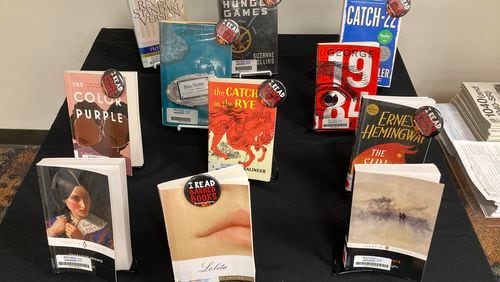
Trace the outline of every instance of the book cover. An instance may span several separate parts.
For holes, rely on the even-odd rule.
[[[128,216],[127,189],[124,159],[85,159],[63,158],[48,158],[37,163],[37,172],[52,267],[55,273],[70,272],[76,272],[95,275],[110,281],[116,281],[115,270],[129,270],[133,261],[130,240],[130,230]]]
[[[160,23],[161,77],[162,120],[164,125],[171,126],[185,125],[208,126],[208,77],[231,77],[231,47],[227,45],[221,45],[216,41],[215,30],[216,23],[164,21]]]
[[[317,43],[317,59],[314,120],[314,130],[356,130],[357,124],[361,97],[367,95],[376,95],[377,91],[377,76],[380,59],[380,49],[377,42],[355,42],[351,43]]]
[[[241,163],[250,179],[265,181],[270,181],[272,172],[272,166],[275,132],[276,117],[277,109],[264,106],[259,100],[258,89],[264,80],[240,79],[209,79],[209,123],[208,127],[209,135],[209,140],[208,144],[209,150],[208,162],[210,171]]]
[[[429,251],[432,237],[444,187],[442,184],[410,177],[380,173],[373,173],[360,170],[357,164],[354,186],[345,261],[345,268],[349,271],[358,271],[362,270],[377,271],[417,281],[421,280]],[[397,174],[398,170],[391,173]]]
[[[426,161],[427,154],[432,138],[426,137],[419,132],[415,125],[414,118],[417,108],[426,105],[432,105],[436,102],[430,98],[422,97],[400,97],[378,96],[367,96],[362,99],[358,127],[355,134],[355,140],[351,157],[351,162],[346,181],[345,186],[346,191],[351,191],[354,165],[357,164],[391,164],[422,163]]]
[[[235,76],[245,72],[270,71],[275,75],[278,70],[278,6],[271,7],[267,6],[263,0],[218,0],[219,8],[219,18],[224,18],[231,19],[237,22],[240,28],[240,35],[232,49],[233,53],[232,72]]]
[[[99,157],[126,158],[127,174],[132,175],[132,166],[143,166],[142,141],[139,114],[137,72],[121,72],[125,80],[124,92],[118,98],[112,98],[105,94],[101,82],[101,78],[104,72],[94,71],[65,71],[64,76],[65,86],[74,152],[75,158],[92,158]]]
[[[241,166],[237,165],[216,171],[161,183],[158,187],[162,206],[175,281],[255,281],[255,267],[253,251],[251,207],[249,183],[246,175]]]
[[[401,18],[395,17],[391,17],[388,13],[386,7],[388,0],[344,0],[344,7],[341,26],[340,42],[347,42],[373,41],[380,43],[380,65],[378,73],[378,86],[385,87],[390,87],[397,47]]]
[[[159,22],[166,20],[186,20],[186,14],[184,10],[184,5],[183,0],[128,0],[129,8],[132,18],[133,25],[136,38],[143,67],[145,68],[152,67],[160,63],[160,52],[159,39],[160,35],[159,30]]]

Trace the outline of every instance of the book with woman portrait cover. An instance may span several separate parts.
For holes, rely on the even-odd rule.
[[[117,97],[111,97],[104,91],[101,79],[105,73],[101,71],[64,71],[65,87],[75,158],[82,158],[109,157],[116,158],[126,158],[127,174],[132,176],[132,167],[140,167],[144,164],[139,110],[138,81],[136,72],[120,72],[124,80],[123,92]]]
[[[346,271],[377,271],[417,281],[421,281],[429,251],[444,187],[440,182],[441,175],[438,168],[433,164],[356,164],[355,169],[355,176],[349,227],[344,256],[344,266]]]
[[[159,193],[162,206],[175,281],[255,281],[255,266],[253,250],[251,208],[249,182],[244,170],[239,164],[224,169],[165,182],[158,185]]]
[[[124,158],[107,158],[87,159],[65,158],[46,158],[37,163],[37,172],[52,267],[55,273],[74,272],[96,275],[110,281],[116,281],[116,270],[130,270],[133,260],[131,246],[126,169]]]
[[[209,171],[218,169],[237,164],[242,164],[250,179],[270,182],[272,173],[277,107],[266,107],[260,100],[258,90],[264,80],[250,79],[219,79],[209,79],[209,123],[208,127],[209,139],[208,145],[209,149],[208,164]]]

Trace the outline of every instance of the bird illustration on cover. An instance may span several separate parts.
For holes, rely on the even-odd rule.
[[[252,150],[252,146],[256,152],[261,152],[260,156],[257,160],[258,163],[265,159],[267,151],[267,147],[274,138],[274,117],[269,111],[259,112],[250,112],[230,106],[218,107],[214,112],[210,113],[209,117],[211,125],[210,130],[213,135],[212,143],[210,149],[214,154],[227,160],[231,157],[226,153],[221,151],[218,146],[225,134],[229,146],[235,150],[243,150],[248,156],[247,161],[239,161],[245,168],[249,167],[254,161],[256,157]]]

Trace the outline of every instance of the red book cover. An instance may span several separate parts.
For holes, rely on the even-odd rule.
[[[355,130],[357,125],[360,102],[360,97],[364,95],[376,95],[377,89],[378,70],[380,61],[380,49],[377,42],[353,42],[351,43],[318,43],[317,48],[317,60],[316,81],[315,100],[314,129],[319,131],[334,130]]]
[[[277,108],[266,107],[259,99],[258,90],[263,80],[247,79],[210,79],[208,84],[209,96],[209,119],[208,123],[209,137],[209,171],[215,170],[237,164],[242,164],[249,178],[264,181],[270,181],[272,170],[273,151]]]

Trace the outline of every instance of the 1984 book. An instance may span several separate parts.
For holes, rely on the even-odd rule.
[[[234,20],[239,24],[240,32],[240,36],[232,47],[233,55],[232,70],[233,76],[243,73],[261,71],[271,71],[271,73],[276,74],[278,70],[278,6],[271,7],[265,4],[265,0],[218,0],[219,10],[219,17]]]

